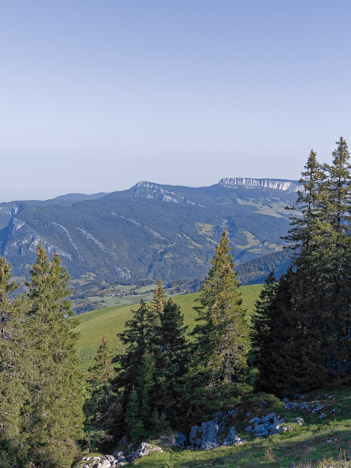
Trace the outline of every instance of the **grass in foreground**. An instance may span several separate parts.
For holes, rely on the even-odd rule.
[[[153,454],[136,462],[135,466],[146,468],[175,467],[199,468],[208,467],[237,467],[248,468],[257,467],[278,468],[282,467],[301,468],[342,468],[351,467],[351,390],[336,391],[330,390],[331,394],[335,396],[335,400],[330,400],[324,396],[329,390],[325,389],[318,392],[314,392],[307,396],[304,401],[317,401],[325,405],[324,411],[328,417],[319,420],[319,414],[313,414],[300,410],[286,410],[282,402],[267,394],[266,399],[269,405],[261,406],[265,400],[265,395],[255,397],[243,404],[235,425],[241,437],[246,439],[245,444],[234,447],[224,447],[207,451],[174,450],[170,449],[162,454]],[[244,413],[249,410],[254,415],[266,414],[274,410],[289,422],[298,416],[304,418],[305,422],[304,426],[292,425],[292,430],[280,435],[276,435],[261,439],[255,439],[243,430],[249,422]]]

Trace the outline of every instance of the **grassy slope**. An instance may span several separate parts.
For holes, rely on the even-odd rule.
[[[286,410],[281,402],[273,397],[267,397],[271,404],[260,409],[260,398],[245,403],[234,425],[241,437],[246,439],[245,444],[235,447],[224,447],[207,451],[185,451],[166,449],[164,454],[153,454],[136,462],[136,466],[146,468],[176,467],[201,468],[205,466],[218,467],[243,467],[248,468],[262,466],[269,468],[288,467],[318,467],[322,468],[343,467],[351,467],[351,390],[336,391],[325,389],[307,396],[306,401],[319,401],[327,406],[323,409],[328,417],[320,420],[317,415],[298,410]],[[79,353],[82,361],[82,367],[85,371],[91,363],[102,336],[106,336],[112,345],[117,349],[118,345],[116,334],[123,330],[125,321],[131,317],[131,310],[136,306],[118,306],[89,312],[79,316],[80,324],[79,329],[81,336],[79,342]],[[255,439],[243,430],[249,423],[245,416],[246,410],[255,415],[267,414],[274,410],[288,422],[299,416],[304,418],[306,424],[301,427],[295,425],[293,430],[281,435],[276,435],[261,439]],[[190,328],[194,325],[195,314],[193,308],[197,294],[175,296],[173,300],[181,306],[186,322]],[[244,305],[250,316],[262,285],[254,285],[241,287]],[[324,397],[325,393],[335,394],[335,400],[329,400]],[[330,412],[332,408],[336,408],[336,414]],[[324,460],[320,464],[317,460]]]
[[[80,334],[80,338],[78,344],[78,351],[81,361],[82,370],[86,370],[92,362],[97,348],[101,342],[104,335],[114,349],[118,349],[118,343],[117,334],[123,331],[125,321],[131,318],[131,311],[137,307],[137,305],[129,305],[127,306],[116,306],[84,313],[79,316],[80,324],[77,330]],[[175,296],[172,299],[180,306],[185,318],[186,325],[189,325],[189,331],[194,327],[196,313],[193,309],[198,293]],[[241,291],[243,299],[243,305],[248,312],[249,317],[251,315],[255,302],[259,295],[262,285],[241,286]]]
[[[135,463],[136,466],[145,468],[178,467],[201,468],[205,466],[218,467],[242,467],[249,468],[261,466],[269,468],[292,467],[318,467],[322,468],[343,467],[351,467],[351,449],[350,445],[351,427],[351,394],[350,390],[335,391],[330,389],[331,394],[335,396],[335,400],[328,400],[324,395],[329,391],[325,388],[323,391],[315,392],[308,395],[304,401],[317,401],[326,405],[323,410],[328,416],[324,419],[319,419],[319,414],[313,414],[300,410],[286,410],[283,406],[282,402],[270,396],[271,405],[259,409],[256,401],[256,407],[252,408],[253,402],[248,402],[239,416],[235,426],[241,437],[247,439],[244,444],[234,447],[223,447],[207,451],[182,451],[169,449],[163,454],[153,454]],[[273,410],[286,419],[287,423],[298,416],[304,418],[305,424],[301,427],[296,424],[291,425],[294,429],[281,435],[276,435],[261,439],[255,439],[243,430],[248,424],[248,418],[245,418],[245,412],[249,409],[255,415],[265,415]],[[336,408],[336,413],[331,413],[332,408]]]

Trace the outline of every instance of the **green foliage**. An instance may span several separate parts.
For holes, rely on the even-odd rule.
[[[211,262],[212,266],[206,279],[199,292],[199,301],[201,305],[196,308],[198,315],[198,323],[193,332],[195,339],[194,347],[195,353],[195,372],[193,376],[201,381],[201,385],[195,385],[206,394],[207,407],[220,408],[231,406],[237,397],[241,395],[245,388],[245,379],[247,375],[248,328],[241,305],[242,301],[238,290],[239,282],[233,269],[234,265],[226,231],[224,231],[220,242],[215,249],[215,254]]]
[[[110,441],[110,437],[106,430],[102,429],[107,423],[109,419],[107,415],[109,408],[109,403],[112,393],[112,388],[111,381],[115,374],[112,361],[113,357],[108,345],[107,340],[103,337],[100,346],[97,351],[94,364],[89,370],[87,381],[88,385],[89,395],[84,405],[84,412],[86,416],[84,427],[84,439],[89,446],[89,450],[105,444]]]
[[[93,364],[96,352],[101,342],[102,337],[105,336],[109,343],[114,353],[123,353],[123,347],[117,335],[123,332],[126,321],[131,320],[133,306],[118,306],[92,311],[79,315],[78,319],[80,323],[76,330],[79,332],[78,347],[78,353],[80,357],[80,361],[81,369],[86,372]],[[180,307],[184,317],[184,322],[190,332],[195,325],[196,311],[192,308],[196,305],[195,301],[199,293],[172,296],[172,301]],[[254,306],[255,302],[258,298],[262,285],[247,285],[239,288],[243,301],[243,306],[246,311],[246,317],[249,322]]]
[[[78,448],[75,442],[82,436],[83,413],[82,411],[83,399],[82,377],[78,370],[78,362],[75,352],[76,334],[72,329],[76,324],[76,320],[68,320],[72,314],[67,296],[71,293],[67,289],[68,276],[64,267],[60,266],[60,260],[56,252],[51,262],[42,244],[39,244],[37,260],[31,271],[31,277],[28,283],[28,297],[31,303],[29,327],[30,327],[32,356],[35,373],[28,383],[31,396],[31,413],[25,430],[29,433],[30,455],[32,460],[47,466],[69,466],[78,452]]]
[[[11,302],[9,294],[16,289],[16,284],[11,281],[11,267],[4,259],[0,258],[0,416],[0,460],[1,466],[8,467],[24,464],[27,459],[28,443],[27,445],[28,434],[23,430],[28,414],[27,406],[30,399],[30,395],[26,383],[32,376],[33,369],[31,359],[31,353],[29,340],[27,315],[28,311],[28,305],[26,301],[19,298]]]
[[[345,384],[349,385],[351,378],[351,288],[350,284],[351,270],[351,170],[347,145],[341,137],[334,152],[332,164],[319,164],[313,151],[309,157],[300,181],[303,187],[298,196],[297,207],[302,215],[292,217],[291,229],[287,238],[294,253],[292,267],[285,276],[281,277],[273,299],[261,305],[260,315],[270,324],[268,328],[262,323],[262,319],[254,321],[254,329],[252,334],[258,353],[257,363],[259,371],[257,381],[258,388],[275,392],[280,395],[309,390],[327,385],[339,386]]]
[[[167,300],[160,278],[154,293],[153,300],[149,306],[142,300],[138,309],[134,311],[132,319],[126,322],[125,330],[118,336],[124,346],[124,352],[118,354],[115,358],[117,374],[112,383],[113,393],[110,398],[110,406],[118,404],[120,409],[113,424],[109,427],[105,426],[116,438],[126,434],[135,441],[148,433],[156,435],[162,430],[177,422],[177,413],[180,396],[181,380],[186,372],[188,359],[188,346],[186,338],[186,329],[179,307],[170,300]]]
[[[255,311],[252,318],[251,337],[251,349],[254,359],[254,365],[256,365],[260,368],[262,374],[262,367],[266,359],[266,353],[270,351],[271,345],[271,336],[272,330],[275,327],[277,318],[274,313],[273,302],[276,295],[278,287],[274,273],[272,271],[267,277],[263,288],[255,305]]]
[[[27,283],[28,291],[26,296],[17,295],[11,302],[7,294],[15,288],[9,281],[9,266],[4,260],[0,260],[0,295],[1,308],[0,363],[0,411],[1,415],[0,432],[0,454],[6,453],[2,467],[26,466],[30,463],[40,466],[68,468],[79,452],[77,441],[80,437],[83,418],[82,407],[83,403],[81,377],[78,371],[78,360],[74,350],[77,336],[73,331],[76,321],[68,319],[72,313],[67,298],[70,292],[66,289],[68,276],[56,252],[51,262],[42,244],[38,247],[38,258],[31,271],[31,281]]]

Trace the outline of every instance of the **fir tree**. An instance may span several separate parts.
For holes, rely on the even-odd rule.
[[[103,337],[95,358],[94,365],[88,371],[87,383],[90,394],[84,405],[84,412],[86,416],[85,427],[86,439],[93,439],[94,445],[102,444],[109,440],[109,435],[101,430],[107,424],[109,409],[109,404],[112,394],[112,380],[115,374],[112,361],[113,357],[105,337]]]
[[[277,281],[273,271],[267,277],[264,285],[259,297],[255,304],[255,310],[252,318],[251,339],[251,345],[254,358],[254,365],[258,366],[258,368],[261,368],[261,362],[264,362],[266,358],[266,354],[271,344],[270,337],[271,331],[275,324],[276,318],[270,314],[273,301],[276,295],[278,287]]]
[[[23,466],[28,462],[27,451],[28,453],[27,435],[24,429],[27,416],[27,408],[30,395],[26,383],[31,377],[32,373],[31,356],[29,344],[29,336],[27,332],[27,319],[28,305],[26,301],[21,298],[11,300],[9,296],[17,287],[16,283],[11,280],[11,267],[4,259],[0,258],[0,461],[2,467]]]
[[[319,323],[320,335],[326,352],[321,357],[321,361],[330,371],[329,378],[336,384],[349,383],[351,376],[350,370],[351,360],[351,288],[350,284],[351,272],[351,189],[351,177],[350,156],[346,142],[342,137],[337,143],[337,148],[333,153],[333,160],[331,165],[324,165],[328,176],[324,186],[325,193],[324,202],[325,223],[322,242],[323,250],[319,267],[319,277],[321,282],[322,306],[319,316]]]
[[[205,388],[197,389],[204,394],[205,404],[218,408],[232,405],[245,388],[244,379],[247,373],[248,328],[241,305],[241,300],[238,288],[239,282],[233,269],[234,265],[228,238],[225,230],[215,250],[215,254],[211,262],[212,266],[206,279],[200,290],[200,306],[196,307],[198,314],[198,323],[193,332],[195,343],[197,366],[196,377],[206,383]]]
[[[294,260],[298,263],[300,259],[307,260],[311,260],[310,255],[313,255],[320,242],[321,227],[320,225],[323,216],[322,207],[324,196],[324,191],[323,189],[326,177],[325,172],[317,160],[317,155],[312,149],[299,181],[301,188],[298,192],[298,197],[294,209],[299,211],[300,215],[291,217],[290,220],[291,227],[289,231],[289,235],[285,238],[289,243],[289,248],[295,252]]]
[[[293,393],[297,391],[308,391],[318,387],[349,383],[351,376],[351,289],[350,285],[351,269],[351,249],[350,236],[351,214],[351,179],[348,148],[344,139],[340,138],[337,148],[333,153],[333,164],[321,166],[317,161],[315,153],[311,152],[300,181],[304,188],[299,193],[297,204],[302,216],[292,218],[292,226],[287,238],[294,253],[292,267],[286,275],[280,279],[278,288],[273,301],[265,310],[266,317],[274,317],[268,339],[259,329],[256,323],[256,340],[271,342],[258,362],[259,371],[256,385],[262,389],[270,390],[280,395]]]
[[[27,284],[29,290],[28,297],[31,301],[30,322],[29,322],[32,346],[32,352],[36,374],[29,384],[31,395],[31,414],[26,429],[30,436],[30,457],[33,462],[49,467],[69,467],[78,452],[76,442],[82,435],[83,414],[82,410],[83,400],[82,393],[81,376],[78,370],[78,361],[75,348],[78,335],[71,329],[76,325],[76,320],[68,320],[72,313],[67,296],[71,293],[67,289],[68,276],[56,252],[50,262],[42,244],[39,244],[37,260],[32,269],[30,280]]]
[[[159,415],[160,419],[155,426],[161,426],[165,424],[162,418],[166,418],[175,428],[183,409],[179,405],[183,391],[183,380],[188,368],[188,364],[190,360],[190,349],[187,341],[186,332],[188,327],[184,325],[184,318],[179,307],[170,299],[165,303],[161,320],[161,326],[160,330],[161,340],[161,348],[160,352],[162,359],[157,360],[163,365],[158,374],[163,374],[163,380],[161,390],[161,394],[157,403],[158,410],[163,417]]]
[[[164,307],[167,299],[166,295],[161,278],[159,277],[158,276],[157,283],[157,284],[153,294],[153,298],[150,305],[150,312],[156,315],[158,322],[159,327],[161,324],[161,320],[163,313]]]
[[[117,374],[112,383],[113,395],[110,402],[110,407],[119,408],[114,414],[114,421],[107,427],[115,438],[125,435],[125,431],[127,426],[127,435],[130,435],[135,426],[138,422],[138,430],[142,431],[140,424],[141,421],[145,430],[144,423],[147,423],[148,415],[150,417],[152,410],[149,405],[150,390],[153,385],[155,364],[153,352],[154,346],[153,340],[150,336],[150,329],[153,323],[157,328],[157,319],[156,315],[150,313],[146,303],[141,299],[138,309],[134,311],[132,319],[126,322],[125,329],[119,336],[124,349],[122,353],[118,354],[114,359]],[[136,432],[133,432],[133,437],[136,438]],[[150,375],[149,369],[153,369]]]

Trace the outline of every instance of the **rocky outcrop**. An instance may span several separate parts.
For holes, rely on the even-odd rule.
[[[158,440],[156,441],[157,445],[161,446],[162,447],[175,447],[184,448],[187,443],[188,439],[187,439],[186,435],[178,431],[175,432],[170,434],[160,436]]]
[[[215,448],[221,445],[233,445],[240,444],[244,442],[237,434],[234,426],[231,425],[231,418],[235,416],[236,410],[230,410],[230,411],[215,413],[212,420],[203,423],[199,426],[193,426],[190,431],[189,438],[190,445],[187,449],[194,449],[207,450]]]
[[[100,457],[83,458],[83,462],[87,462],[80,468],[113,468],[133,464],[136,460],[154,452],[163,452],[162,447],[167,448],[175,447],[190,450],[208,450],[224,446],[232,446],[245,443],[245,439],[239,436],[234,425],[238,415],[237,409],[214,413],[212,419],[191,427],[188,437],[181,432],[177,431],[162,435],[158,438],[155,445],[145,442],[129,445],[125,436],[121,439],[116,450],[113,454]],[[260,415],[255,417],[254,412],[247,412],[245,415],[249,424],[244,430],[254,438],[262,438],[277,434],[281,434],[304,424],[304,420],[301,416],[287,422],[274,411],[262,416],[262,403],[258,409]],[[295,401],[283,400],[285,408],[304,410],[319,415],[319,419],[327,416],[320,411],[325,407],[319,402],[308,403],[303,401],[304,395],[300,395]],[[329,399],[334,398],[330,395]]]
[[[291,428],[291,427],[285,424],[285,419],[278,417],[275,412],[272,412],[267,415],[260,418],[256,417],[252,418],[249,422],[252,424],[245,428],[245,431],[250,432],[256,437],[266,437],[270,435],[283,433]]]
[[[222,178],[219,182],[219,184],[229,187],[236,187],[259,188],[266,188],[283,191],[292,192],[297,192],[300,188],[300,187],[297,181],[286,180],[272,179],[263,179],[245,178],[241,178],[237,177],[235,178]]]
[[[136,444],[132,444],[124,451],[116,451],[111,455],[107,455],[100,457],[84,457],[81,461],[88,462],[80,467],[83,468],[115,468],[124,466],[128,464],[133,464],[136,460],[146,456],[153,452],[157,452],[161,453],[163,452],[162,448],[158,446],[152,445],[146,442],[142,442],[137,447]]]

